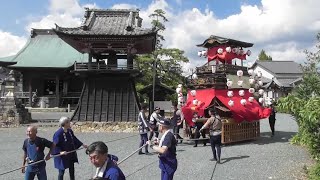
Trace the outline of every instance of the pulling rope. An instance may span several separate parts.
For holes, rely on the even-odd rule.
[[[0,173],[0,176],[11,173],[12,172],[14,172],[27,167],[30,166],[41,163],[42,162],[46,161],[47,160],[44,159],[31,163],[28,164],[12,170],[6,172]],[[81,148],[66,152],[62,154],[52,155],[51,154],[49,161],[52,158],[58,157],[60,156],[69,154],[75,152],[79,150],[84,149],[82,146]],[[129,136],[122,138],[120,138],[112,140],[106,142],[104,143],[108,143],[124,139],[136,136],[138,135],[131,135],[133,136]],[[123,162],[125,160],[127,160],[125,159],[123,160],[121,161]],[[137,151],[141,149],[142,147],[137,150]],[[144,144],[143,148],[145,146]],[[131,156],[127,157],[128,158]]]
[[[149,144],[145,144],[139,148],[126,157],[122,160],[117,163],[119,165],[126,160],[136,153],[143,148]]]

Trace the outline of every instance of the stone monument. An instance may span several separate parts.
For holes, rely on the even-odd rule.
[[[31,119],[31,115],[28,111],[18,100],[15,95],[16,80],[15,79],[13,70],[11,70],[8,76],[5,80],[4,92],[5,90],[4,96],[1,97],[0,114],[1,114],[0,119],[1,122],[6,124],[7,125],[17,125],[21,123],[28,123]]]

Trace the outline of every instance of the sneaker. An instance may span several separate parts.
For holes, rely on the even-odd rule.
[[[146,153],[144,153],[141,151],[140,150],[138,154],[140,155],[144,154]]]
[[[197,147],[197,144],[196,144],[192,147]]]
[[[215,158],[211,158],[210,161],[217,161],[217,159]]]
[[[218,164],[221,164],[221,162],[219,158],[217,161]]]

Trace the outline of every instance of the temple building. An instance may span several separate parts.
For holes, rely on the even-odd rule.
[[[0,59],[0,65],[21,72],[23,81],[23,89],[21,97],[25,97],[27,103],[31,106],[34,101],[34,93],[38,97],[45,97],[47,101],[46,107],[62,107],[68,104],[73,104],[76,106],[72,119],[76,121],[135,121],[139,110],[139,104],[135,87],[135,77],[141,73],[139,69],[134,62],[134,57],[138,54],[146,54],[154,51],[156,42],[156,30],[141,28],[142,20],[139,16],[139,10],[121,10],[109,9],[105,10],[97,9],[86,9],[83,22],[80,27],[72,28],[61,27],[57,25],[55,29],[51,30],[42,30],[34,29],[31,34],[31,38],[23,49],[12,58]]]

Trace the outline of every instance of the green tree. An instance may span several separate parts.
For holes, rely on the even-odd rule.
[[[162,41],[166,41],[164,37],[161,33],[166,30],[164,23],[169,21],[165,16],[165,11],[160,9],[156,9],[149,17],[153,19],[151,23],[153,28],[158,31],[156,39],[156,50],[151,54],[140,55],[135,58],[136,62],[140,68],[143,73],[143,77],[138,78],[136,87],[138,91],[148,85],[152,84],[153,80],[153,66],[155,66],[156,73],[156,80],[170,87],[174,88],[178,84],[184,84],[185,77],[182,75],[183,71],[181,63],[185,62],[189,62],[188,58],[184,56],[184,51],[176,48],[162,48]],[[168,99],[172,100],[172,97],[168,97]]]
[[[317,35],[318,43],[317,48],[319,49],[315,52],[304,51],[307,56],[307,60],[303,66],[302,64],[303,73],[303,77],[301,83],[294,90],[289,96],[280,99],[278,103],[278,109],[284,112],[289,113],[295,116],[299,127],[299,131],[290,142],[303,145],[307,147],[310,153],[315,160],[316,164],[308,171],[309,179],[314,180],[319,179],[320,175],[320,110],[320,77],[319,73],[320,57],[320,33]]]
[[[263,61],[272,61],[272,57],[267,55],[265,51],[264,52],[263,48],[258,56],[258,60]]]

